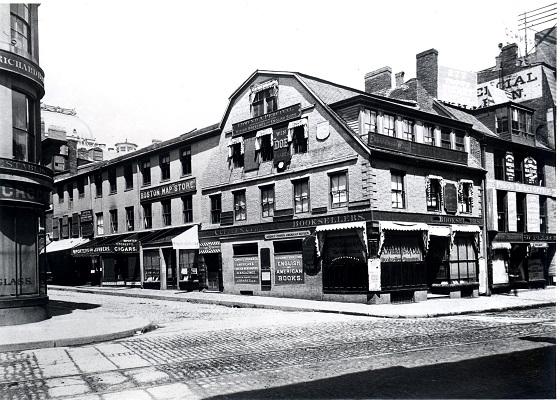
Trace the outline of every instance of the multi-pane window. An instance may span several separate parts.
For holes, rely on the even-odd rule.
[[[303,126],[299,126],[294,128],[293,133],[293,145],[294,153],[306,153],[307,151],[307,139],[305,133],[305,127]]]
[[[497,213],[498,231],[502,232],[506,232],[508,227],[507,216],[508,212],[507,193],[506,191],[496,190],[497,198]]]
[[[192,195],[187,195],[182,197],[183,211],[183,222],[185,223],[189,223],[193,221],[193,206]]]
[[[391,194],[392,208],[397,208],[401,209],[405,207],[404,199],[405,201],[404,180],[404,174],[399,172],[391,172]]]
[[[235,220],[238,221],[242,221],[247,219],[245,191],[237,191],[239,192],[234,192],[234,212]]]
[[[365,109],[367,110],[364,110],[363,119],[364,134],[369,134],[367,133],[372,132],[376,133],[377,131],[377,114],[375,111],[369,110]]]
[[[496,133],[502,133],[509,132],[509,126],[508,109],[504,107],[505,108],[500,108],[496,109],[495,117],[496,121]]]
[[[451,132],[450,130],[446,128],[442,128],[441,133],[441,147],[444,148],[451,149]]]
[[[126,216],[126,223],[127,231],[133,231],[134,229],[134,207],[132,206],[125,208]]]
[[[500,180],[505,180],[505,154],[501,152],[494,152],[494,175],[495,179]]]
[[[411,141],[415,141],[414,132],[414,123],[412,120],[404,119],[402,120],[403,134],[403,139]]]
[[[526,194],[517,192],[516,195],[516,203],[517,225],[517,232],[526,232]]]
[[[547,198],[544,196],[540,196],[539,199],[539,206],[540,228],[540,233],[546,233],[547,231]]]
[[[395,118],[393,115],[385,114],[383,116],[383,134],[394,137],[395,135]]]
[[[10,15],[11,21],[10,25],[11,29],[11,39],[15,47],[31,54],[32,50],[31,41],[30,14],[28,4],[10,4]]]
[[[260,152],[261,161],[271,161],[273,158],[272,135],[264,135],[259,138],[260,142],[260,148],[259,152]]]
[[[216,224],[220,223],[221,219],[221,194],[211,195],[210,198],[211,220],[211,223]]]
[[[468,235],[464,236],[460,235],[456,235],[450,250],[449,265],[449,279],[453,281],[477,281],[477,257],[473,242],[473,238]]]
[[[101,173],[96,173],[94,176],[94,182],[96,190],[96,197],[102,197],[102,177]]]
[[[471,214],[473,209],[473,199],[474,195],[473,190],[473,186],[472,182],[459,182],[458,194],[459,210],[460,213],[464,213]]]
[[[251,106],[252,116],[255,117],[268,113],[272,112],[277,110],[277,96],[278,90],[276,86],[267,89],[256,92],[253,99]]]
[[[347,173],[343,171],[343,173],[330,174],[330,200],[331,208],[337,208],[346,207],[348,203],[348,186]]]
[[[84,186],[85,188],[85,180],[86,178],[82,176],[83,177],[78,177],[77,184],[78,196],[79,198],[83,198],[85,195]]]
[[[35,134],[31,118],[33,114],[32,109],[32,103],[27,96],[12,89],[12,117],[13,133],[12,142],[13,148],[12,153],[14,159],[19,160],[33,162],[35,161]]]
[[[133,171],[132,164],[126,164],[124,167],[125,187],[126,191],[133,188]]]
[[[172,200],[168,199],[166,200],[162,200],[161,203],[162,212],[162,216],[163,226],[167,226],[171,225],[171,201]]]
[[[524,134],[531,133],[532,127],[532,115],[525,111],[514,108],[512,108],[512,129],[513,133],[517,134],[522,133]]]
[[[117,183],[116,172],[116,168],[110,168],[108,171],[108,177],[110,188],[110,194],[112,194],[117,192]]]
[[[182,171],[182,175],[189,175],[192,173],[191,154],[191,150],[190,146],[185,148],[180,149],[180,158]]]
[[[96,218],[96,225],[97,235],[103,235],[104,233],[104,228],[103,213],[97,213],[95,214]]]
[[[293,182],[294,198],[294,213],[302,213],[309,212],[309,179],[304,179]]]
[[[118,210],[114,209],[109,211],[110,215],[110,223],[111,233],[117,233],[118,231]]]
[[[435,178],[431,178],[427,180],[426,190],[427,204],[427,211],[441,211],[442,199],[442,185],[440,179]]]
[[[434,127],[428,124],[424,124],[424,132],[423,143],[425,144],[434,146],[435,145],[434,132]]]
[[[152,227],[152,205],[151,203],[147,203],[142,205],[143,211],[144,225],[144,229],[151,229]]]
[[[464,133],[458,132],[456,132],[455,135],[455,149],[458,151],[465,151],[464,137]]]
[[[262,217],[272,217],[274,214],[274,186],[267,186],[261,188],[261,197],[262,213]]]
[[[142,178],[142,186],[146,186],[151,184],[151,167],[150,160],[148,159],[146,160],[141,161],[140,165]]]
[[[61,184],[60,183],[57,187],[58,202],[61,203],[65,202],[64,201],[64,186]]]
[[[160,169],[161,173],[161,179],[162,181],[170,179],[170,158],[169,153],[164,154],[160,155],[159,160]]]
[[[244,165],[244,157],[242,145],[241,143],[235,143],[231,145],[231,156],[233,163],[234,167],[239,168],[243,167]]]

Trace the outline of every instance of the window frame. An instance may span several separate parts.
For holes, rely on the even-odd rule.
[[[261,162],[265,162],[272,161],[273,159],[272,135],[263,135],[257,140],[260,140],[260,144],[259,153]]]
[[[253,98],[251,102],[250,109],[252,118],[264,115],[278,110],[278,86],[274,85],[274,86],[257,91],[253,93]]]
[[[269,218],[274,216],[275,198],[275,188],[273,184],[271,185],[260,186],[261,198],[261,218]]]
[[[171,199],[163,199],[160,201],[162,213],[162,222],[163,226],[168,226],[172,225],[172,216],[171,203]]]
[[[462,214],[472,214],[474,206],[474,199],[469,196],[470,191],[469,187],[471,187],[473,192],[473,198],[474,196],[474,184],[471,182],[461,180],[458,184],[460,185],[460,196],[458,192],[458,212]]]
[[[374,133],[378,133],[377,128],[378,128],[377,119],[378,113],[376,110],[364,109],[362,125],[363,126],[364,134],[369,134],[370,132]],[[370,128],[373,127],[373,129]]]
[[[441,138],[440,143],[440,147],[442,148],[451,149],[452,147],[451,134],[451,130],[448,128],[442,127],[440,131]]]
[[[233,192],[233,203],[234,217],[234,221],[247,221],[247,211],[246,194],[246,190],[239,190]]]
[[[151,185],[151,161],[149,158],[140,161],[141,166],[140,171],[141,169],[142,181],[142,187]]]
[[[396,131],[395,122],[396,118],[395,115],[391,114],[384,113],[383,116],[383,134],[390,137],[396,137]]]
[[[497,190],[496,193],[496,201],[497,207],[496,211],[497,217],[497,224],[496,228],[498,232],[509,232],[508,215],[508,198],[507,191]],[[502,223],[500,223],[500,216],[502,216]],[[500,229],[500,225],[503,225],[503,229]],[[500,199],[501,195],[504,198]],[[499,210],[502,209],[502,211]]]
[[[542,233],[547,233],[548,229],[547,228],[548,213],[547,206],[547,196],[539,196],[539,232]]]
[[[104,217],[103,212],[101,212],[95,214],[96,218],[96,234],[99,235],[104,235]]]
[[[21,35],[25,40],[26,49],[20,46],[14,45],[12,46],[25,52],[29,55],[33,55],[32,42],[31,15],[31,10],[28,4],[20,3],[10,4],[10,36],[11,40],[16,40],[16,44],[18,42],[17,38]],[[27,20],[24,15],[20,15],[19,9],[14,11],[14,9],[19,7],[23,7],[27,12]],[[21,25],[21,26],[26,28],[27,32],[27,37],[23,32],[19,32],[18,27],[18,21]],[[16,24],[12,23],[16,20]]]
[[[160,179],[161,183],[162,182],[170,180],[171,175],[170,172],[170,153],[159,154]]]
[[[180,156],[181,168],[182,176],[187,176],[192,174],[192,157],[191,146],[187,146],[180,149]]]
[[[134,211],[134,206],[128,206],[130,207],[125,207],[126,225],[127,231],[133,231],[135,230]]]
[[[348,170],[340,171],[328,173],[329,181],[329,205],[331,209],[347,208],[349,200],[349,187]],[[342,177],[344,177],[345,183],[343,190],[336,190],[336,195],[340,199],[341,195],[344,194],[345,200],[344,202],[341,201],[335,202],[335,191],[333,188],[334,179],[338,180]],[[339,184],[341,182],[336,182]]]
[[[427,212],[442,212],[442,205],[443,201],[441,193],[443,184],[442,180],[435,178],[428,178],[430,185],[430,196],[426,195],[427,207]],[[438,190],[434,190],[433,183],[437,182],[438,186]]]
[[[526,202],[527,200],[526,193],[516,192],[516,232],[527,232],[527,215]]]
[[[110,231],[113,235],[113,233],[118,233],[118,209],[111,209],[110,211],[109,209],[110,221]]]
[[[84,198],[85,196],[86,177],[84,176],[79,176],[77,180],[77,186],[78,194],[78,198]]]
[[[302,125],[293,128],[292,140],[292,144],[293,154],[304,154],[308,152],[308,140],[305,136],[305,127]]]
[[[36,162],[36,139],[35,130],[34,107],[34,100],[31,96],[16,88],[12,88],[12,159],[28,162]],[[24,100],[25,106],[25,110],[23,113],[17,105],[21,102],[19,100]],[[18,116],[23,116],[23,120],[20,122]],[[17,101],[17,95],[22,97]],[[25,139],[22,142],[21,138]]]
[[[395,170],[391,170],[390,175],[391,173],[391,207],[394,209],[405,209],[406,207],[405,198],[406,200],[405,193],[406,195],[405,188],[405,172]],[[395,189],[393,186],[393,177],[400,178],[400,182],[401,187],[399,191],[398,186],[399,182],[396,182],[397,186]],[[400,200],[400,207],[399,204],[399,198]]]
[[[294,214],[302,214],[310,212],[310,181],[308,177],[306,178],[298,179],[292,181],[293,195],[293,204]],[[299,201],[301,204],[301,209],[302,210],[298,211],[298,198],[299,196]],[[306,187],[306,191],[304,193],[303,187],[304,183]],[[297,189],[301,186],[300,194],[298,195],[298,191]],[[304,208],[305,200],[307,205]]]
[[[183,208],[182,212],[183,216],[183,223],[189,223],[193,222],[193,198],[192,194],[188,194],[181,197],[182,204]]]
[[[216,194],[212,195],[209,196],[210,200],[210,207],[211,223],[213,224],[217,224],[221,223],[222,201],[221,196],[221,192],[220,194]],[[219,206],[217,209],[215,206],[215,200],[219,200]]]
[[[240,143],[233,143],[232,145],[231,143],[232,151],[232,157],[231,157],[233,164],[234,168],[243,168],[244,166],[244,155],[241,150],[242,150],[242,144]]]
[[[403,135],[403,139],[409,141],[414,142],[415,140],[415,134],[414,130],[415,122],[412,120],[406,118],[402,118],[401,122]],[[411,131],[409,131],[405,128],[409,127]]]
[[[95,194],[96,193],[95,197],[98,198],[102,197],[103,195],[103,181],[102,174],[99,172],[94,174],[94,184],[96,188]]]
[[[110,195],[118,193],[117,192],[117,174],[116,167],[114,167],[108,169],[108,178],[110,189],[109,195],[110,193]]]
[[[125,190],[132,190],[134,187],[134,178],[133,167],[131,163],[127,163],[129,164],[125,164],[123,168],[123,172],[125,180]]]
[[[142,204],[143,214],[143,221],[144,229],[151,229],[153,225],[152,224],[152,203],[150,202]],[[146,212],[149,210],[149,213]]]
[[[434,146],[436,145],[435,138],[435,127],[432,125],[424,123],[423,126],[423,144],[430,146]]]

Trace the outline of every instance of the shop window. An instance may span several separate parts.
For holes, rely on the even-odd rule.
[[[428,178],[426,184],[427,211],[436,211],[438,212],[441,211],[442,199],[442,184],[441,179],[437,178]]]
[[[116,172],[116,168],[110,168],[108,171],[108,177],[110,189],[110,194],[115,194],[117,191],[117,183]]]
[[[118,231],[118,210],[114,209],[109,211],[110,217],[110,225],[111,233],[117,233]]]
[[[465,139],[464,141],[465,136],[464,133],[460,132],[455,132],[455,150],[460,151],[465,151],[465,143],[464,145]]]
[[[414,121],[406,119],[402,119],[403,135],[403,139],[410,141],[415,141],[414,130]]]
[[[182,196],[183,212],[183,222],[185,223],[189,223],[193,221],[193,208],[192,195]]]
[[[151,229],[152,227],[152,205],[151,203],[147,203],[142,205],[143,210],[144,224],[144,229]]]
[[[31,162],[35,162],[35,134],[32,121],[33,109],[31,100],[25,95],[12,89],[12,108],[13,142],[13,159]]]
[[[348,203],[348,185],[347,172],[340,173],[330,174],[330,202],[331,208],[338,208],[347,207]]]
[[[133,171],[132,164],[128,164],[124,166],[125,188],[127,190],[129,190],[133,188]]]
[[[231,159],[235,168],[242,168],[244,165],[244,151],[243,144],[241,143],[234,143],[230,145],[230,147]]]
[[[94,182],[96,190],[96,196],[97,198],[102,197],[102,192],[103,194],[102,187],[102,177],[101,173],[98,173],[94,174]]]
[[[367,134],[371,132],[373,133],[377,133],[377,115],[376,111],[365,109],[363,115],[363,134]]]
[[[477,282],[477,258],[472,235],[462,236],[457,234],[450,251],[449,266],[449,280],[456,281]]]
[[[166,200],[162,200],[161,203],[162,212],[162,216],[163,226],[167,226],[171,225],[171,201],[172,200],[168,199]]]
[[[239,192],[234,192],[234,209],[235,221],[243,221],[247,219],[246,201],[245,192],[246,191],[237,191]]]
[[[262,217],[272,217],[274,214],[274,186],[267,186],[265,187],[261,187],[261,197],[262,213]]]
[[[180,279],[182,281],[186,281],[190,280],[191,275],[197,276],[198,270],[196,262],[196,255],[194,251],[184,250],[179,250],[179,257]]]
[[[306,126],[300,126],[294,127],[293,132],[293,137],[292,141],[293,149],[295,154],[300,153],[306,153],[308,146],[307,147]]]
[[[262,162],[269,161],[273,159],[272,135],[263,135],[258,139],[260,142],[260,149],[259,147],[260,157]]]
[[[540,227],[540,233],[546,233],[547,231],[547,198],[544,196],[540,196],[539,199],[539,205]]]
[[[516,201],[517,223],[517,232],[526,232],[526,193],[516,193]]]
[[[434,127],[428,124],[424,124],[423,131],[424,131],[423,142],[423,143],[427,145],[433,146],[435,145],[434,128]]]
[[[496,109],[495,119],[496,125],[496,133],[508,133],[509,131],[509,126],[508,109],[504,107],[505,108],[502,108]]]
[[[233,251],[233,255],[236,256],[258,255],[258,243],[243,243],[245,244],[240,244],[232,245]]]
[[[404,173],[400,172],[391,172],[391,194],[392,208],[403,209],[405,206],[404,175]]]
[[[394,137],[395,135],[395,118],[393,115],[385,114],[383,116],[383,134],[389,136]]]
[[[82,199],[85,195],[85,189],[84,191],[85,183],[85,177],[78,177],[77,184],[78,197]]]
[[[182,175],[189,175],[192,173],[191,152],[191,147],[185,147],[187,148],[182,148],[180,151],[180,158],[182,171]]]
[[[303,249],[302,240],[284,240],[280,241],[274,241],[274,254],[285,253],[302,253]]]
[[[473,211],[474,194],[473,190],[473,183],[469,182],[461,181],[458,187],[458,193],[459,211],[460,213],[471,214]]]
[[[275,84],[274,86],[258,91],[252,94],[253,98],[251,104],[251,111],[252,117],[260,116],[267,113],[273,112],[277,110],[278,102],[277,96],[278,94],[278,88]]]
[[[132,206],[125,208],[126,216],[126,221],[127,231],[133,231],[135,227],[134,220],[134,207]]]
[[[494,173],[495,179],[500,180],[505,180],[505,153],[496,151],[495,153],[494,151]]]
[[[294,211],[297,215],[297,213],[304,213],[309,212],[309,179],[304,179],[293,182],[294,199]]]
[[[28,4],[10,4],[10,17],[11,39],[14,44],[14,47],[30,54],[32,53],[30,18],[30,12]]]
[[[151,167],[150,160],[148,159],[146,160],[141,161],[141,168],[142,182],[142,186],[147,186],[151,184]]]
[[[508,210],[507,195],[507,191],[502,191],[498,190],[496,191],[497,197],[497,207],[498,227],[498,231],[502,232],[506,232],[508,224],[507,220]]]
[[[95,214],[96,218],[96,227],[97,235],[103,235],[104,233],[104,226],[103,213],[97,213]]]
[[[441,147],[444,148],[451,149],[451,130],[447,128],[442,128],[441,131]]]
[[[164,154],[160,155],[159,159],[159,163],[161,175],[161,181],[169,180],[170,178],[170,158],[169,153]]]
[[[144,280],[146,282],[160,282],[160,258],[158,250],[145,250],[143,253]]]
[[[221,221],[221,214],[222,210],[221,203],[221,194],[217,194],[215,195],[211,195],[210,197],[211,219],[211,223],[215,224],[219,224]]]
[[[64,186],[61,184],[60,183],[57,187],[58,202],[61,203],[65,202],[64,201]]]

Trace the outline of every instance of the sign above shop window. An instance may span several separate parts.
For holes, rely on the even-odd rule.
[[[133,254],[139,252],[139,242],[136,240],[124,240],[109,244],[84,246],[77,248],[72,249],[72,255],[76,257],[87,256],[92,256],[104,254]]]
[[[196,178],[193,177],[188,179],[172,183],[167,184],[152,188],[146,189],[140,191],[140,201],[145,202],[158,200],[163,198],[179,196],[185,193],[188,193],[196,191]]]
[[[299,103],[294,105],[260,116],[236,123],[232,124],[232,137],[236,137],[252,131],[258,130],[297,118],[301,117],[301,104]]]

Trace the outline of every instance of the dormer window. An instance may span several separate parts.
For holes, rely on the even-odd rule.
[[[520,133],[524,134],[531,133],[532,125],[532,116],[528,112],[516,109],[517,108],[512,108],[512,130],[514,134],[520,134]]]
[[[251,113],[252,117],[257,117],[277,110],[278,106],[278,81],[272,80],[256,86],[251,89],[250,99],[251,101]]]

